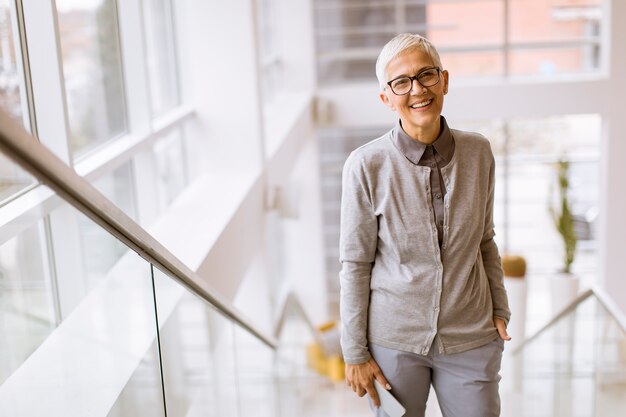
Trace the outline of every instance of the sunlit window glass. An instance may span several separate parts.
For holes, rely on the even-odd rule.
[[[144,0],[144,21],[146,33],[147,61],[149,73],[152,110],[154,116],[159,116],[176,106],[179,102],[178,95],[175,46],[170,0]]]
[[[427,26],[427,31],[423,34],[432,41],[439,51],[444,67],[457,76],[468,76],[501,75],[504,70],[504,60],[503,47],[505,39],[504,10],[504,1],[471,0],[470,1],[434,2],[430,1],[425,8],[424,22]]]
[[[9,0],[0,0],[0,107],[18,122],[22,123],[22,106],[20,94],[20,69],[18,65],[16,54],[16,45],[19,45],[18,38],[18,34],[14,32],[13,25],[13,14]]]
[[[278,15],[277,2],[273,0],[257,0],[259,13],[258,14],[258,26],[259,48],[261,68],[261,77],[262,99],[266,102],[272,101],[281,88],[281,81],[283,69],[281,59],[280,34],[277,29],[278,25]]]
[[[158,188],[159,206],[163,208],[167,207],[178,195],[183,190],[185,183],[185,173],[184,169],[185,165],[183,155],[182,136],[180,130],[174,130],[165,137],[159,140],[154,147],[154,153],[156,160],[158,173],[157,180]]]
[[[87,288],[92,289],[102,280],[127,250],[127,247],[94,222],[81,215],[79,219],[80,234],[83,247],[83,262],[86,272]],[[93,185],[106,197],[126,214],[136,220],[135,198],[132,177],[132,169],[130,164],[126,164],[117,169],[111,174],[97,181]]]
[[[446,0],[398,1],[388,0],[368,1],[314,0],[318,73],[321,82],[330,83],[374,78],[375,60],[383,45],[398,33],[407,32],[420,34],[431,40],[437,48],[445,68],[457,77],[464,77],[579,73],[599,70],[601,57],[602,0]]]
[[[602,0],[578,0],[574,1],[556,0],[551,1],[541,0],[509,0],[509,36],[511,45],[509,55],[510,74],[544,74],[549,75],[565,73],[577,73],[597,70],[600,65],[600,29],[602,17]]]
[[[69,121],[71,134],[70,148],[75,158],[126,131],[125,105],[116,2],[112,0],[93,0],[80,2],[73,0],[56,0],[57,7]]]
[[[480,132],[490,139],[496,159],[496,181],[495,208],[496,239],[502,251],[524,254],[533,274],[551,274],[561,269],[563,244],[550,214],[550,207],[557,203],[558,161],[567,161],[569,165],[568,175],[569,185],[567,192],[578,242],[573,267],[580,276],[593,275],[597,270],[596,232],[598,220],[600,139],[601,118],[594,114],[566,115],[535,119],[517,119],[506,121],[489,121],[457,124],[461,129]]]
[[[56,322],[53,304],[51,280],[46,260],[45,240],[42,223],[39,222],[7,241],[0,243],[0,335],[0,369],[0,385],[22,364],[53,330]]]
[[[14,11],[11,4],[8,0],[0,0],[0,108],[18,122],[23,124],[25,112],[22,96],[22,71],[17,54],[19,46],[19,37],[14,27]],[[35,183],[34,179],[2,154],[0,154],[0,204]]]

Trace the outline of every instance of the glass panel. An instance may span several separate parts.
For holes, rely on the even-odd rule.
[[[581,40],[587,37],[599,35],[599,24],[602,18],[602,0],[509,0],[509,33],[510,41],[514,43],[527,42],[542,42],[572,40]]]
[[[351,1],[342,2],[338,1],[318,1],[315,5],[316,47],[318,54],[318,78],[326,82],[370,80],[375,78],[375,61],[379,50],[400,28],[396,19],[398,15],[395,1],[365,1],[361,2]],[[419,25],[423,22],[410,22]]]
[[[37,349],[37,347],[45,340],[55,327],[55,316],[50,274],[48,268],[46,242],[42,220],[0,245],[0,334],[4,335],[0,339],[0,385]]]
[[[460,52],[447,52],[445,48],[439,49],[440,57],[442,62],[443,68],[449,71],[451,79],[453,78],[471,76],[497,76],[504,74],[504,57],[500,50],[490,51],[471,51],[471,50]]]
[[[164,409],[159,360],[158,353],[158,346],[156,340],[148,349],[135,370],[119,395],[113,406],[106,417],[141,417],[164,416]]]
[[[0,153],[0,206],[9,199],[17,196],[21,192],[26,190],[35,184],[35,179],[2,153]]]
[[[179,103],[177,81],[176,60],[171,5],[169,0],[144,0],[144,20],[146,36],[146,52],[151,91],[151,101],[153,116],[160,116]]]
[[[334,6],[333,5],[325,6],[318,4],[315,14],[316,24],[319,29],[334,28],[360,28],[377,27],[384,25],[393,24],[395,17],[395,6],[393,2],[387,1],[387,5],[382,2],[377,2],[380,4],[372,5],[368,4],[368,2],[356,3]]]
[[[14,28],[14,8],[9,0],[0,0],[0,108],[7,113],[17,122],[24,125],[27,112],[23,97],[22,84],[22,70],[18,55],[20,51],[15,49],[19,44],[19,38]],[[0,205],[7,199],[16,195],[35,183],[35,179],[2,154],[0,152]],[[31,128],[25,125],[26,130]]]
[[[410,32],[425,35],[437,46],[445,66],[450,68],[456,76],[491,76],[505,74],[505,57],[510,63],[508,72],[515,75],[545,73],[556,74],[595,71],[600,67],[602,6],[602,0],[508,0],[508,16],[505,16],[505,0],[462,0],[410,2],[379,1],[365,2],[335,2],[316,0],[315,5],[317,51],[320,59],[331,61],[360,61],[364,66],[368,58],[373,62],[380,49],[395,33]],[[321,65],[320,80],[331,81],[338,79],[372,78],[373,74],[358,70],[345,74],[328,71]],[[504,50],[506,40],[508,34],[509,54],[506,58]],[[328,52],[337,52],[329,58]]]
[[[16,47],[19,43],[18,33],[14,31],[14,10],[9,0],[0,0],[0,107],[19,123],[22,123],[23,109],[21,94],[21,65],[17,54]]]
[[[139,364],[130,377],[109,413],[108,412],[107,417],[119,417],[134,416],[140,417],[165,416],[164,407],[158,342],[156,338],[148,349]],[[146,262],[142,261],[142,265],[151,266]]]
[[[327,83],[350,82],[355,82],[366,79],[375,82],[375,65],[376,57],[369,59],[355,59],[342,61],[340,58],[326,59],[318,59],[318,73],[323,80]]]
[[[164,274],[155,268],[156,293],[159,321],[161,326],[161,349],[163,360],[163,368],[166,391],[167,413],[169,417],[192,416],[214,417],[244,415],[240,414],[236,383],[236,369],[233,345],[233,330],[231,322]]]
[[[156,159],[158,175],[157,177],[159,202],[159,207],[166,208],[179,194],[184,189],[185,183],[185,162],[183,156],[183,143],[181,130],[177,129],[169,133],[155,144],[154,148],[154,152]]]
[[[287,313],[280,337],[279,349],[273,353],[266,347],[242,334],[243,340],[237,339],[237,351],[239,356],[248,356],[249,370],[245,372],[240,372],[242,391],[247,387],[252,389],[262,381],[267,381],[268,386],[273,375],[273,386],[261,389],[269,395],[273,392],[277,399],[278,412],[272,415],[311,417],[325,416],[340,417],[356,417],[372,415],[366,398],[359,398],[343,381],[333,380],[327,375],[333,375],[337,379],[341,377],[337,367],[340,363],[331,361],[327,363],[327,374],[323,375],[313,369],[313,364],[316,359],[315,353],[320,351],[316,348],[310,326],[301,315],[296,314],[296,308],[289,308]],[[273,370],[272,374],[259,366],[258,361],[268,359],[273,360]],[[334,333],[336,337],[325,337],[329,344],[338,348],[338,333]],[[263,406],[262,410],[271,410],[272,403]],[[255,394],[251,392],[247,394],[253,401]],[[244,410],[248,410],[244,399]],[[255,415],[249,412],[242,415]],[[435,416],[434,412],[426,415]]]
[[[504,41],[504,2],[491,0],[439,2],[428,1],[426,19],[429,25],[425,36],[434,43],[437,48],[441,49],[452,46],[469,50],[476,47],[489,46],[501,46]]]
[[[93,288],[108,274],[110,270],[128,249],[125,245],[116,239],[112,239],[108,232],[104,230],[85,216],[81,215],[79,219],[79,226],[82,243],[83,262],[85,270],[85,277],[88,289]],[[136,219],[132,178],[132,171],[129,163],[115,170],[111,175],[97,181],[93,185],[119,208],[132,218]]]
[[[549,204],[556,195],[556,163],[560,158],[570,161],[568,196],[571,204],[571,209],[577,223],[579,241],[573,266],[577,273],[588,274],[592,277],[597,269],[596,245],[594,239],[597,220],[599,189],[599,165],[601,120],[598,115],[575,115],[541,119],[517,120],[509,122],[509,155],[510,161],[509,176],[510,200],[509,235],[512,248],[525,254],[534,272],[551,274],[561,268],[562,243],[548,211]],[[540,242],[534,238],[539,235],[543,236]]]
[[[509,412],[511,417],[548,417],[592,416],[612,417],[622,416],[626,406],[626,396],[624,396],[624,383],[626,379],[626,332],[604,308],[594,295],[579,304],[576,308],[514,354],[512,359],[516,373],[510,376],[514,381],[516,389],[510,398],[511,402]]]
[[[42,344],[41,338],[28,343],[36,343],[36,349],[0,387],[0,415],[16,417],[108,415],[112,417],[131,416],[164,416],[164,411],[156,339],[155,309],[149,264],[131,251],[126,251],[100,284],[87,294]],[[80,286],[80,271],[73,271],[75,275],[58,275],[57,282],[67,284],[59,287],[66,291],[74,291],[73,286]],[[29,301],[29,318],[41,325],[45,322],[37,315],[38,309],[45,307],[45,300],[32,297]],[[13,330],[8,338],[2,338],[2,361],[6,358],[4,344],[8,341],[13,344],[24,343],[29,340]],[[35,253],[32,245],[24,249],[24,255],[20,259],[25,268],[34,268]],[[102,243],[109,246],[114,238],[108,234]],[[28,336],[37,339],[36,332]],[[55,248],[56,252],[69,248]],[[92,229],[98,226],[91,224]]]
[[[60,37],[71,137],[70,144],[72,155],[76,158],[126,131],[126,115],[117,13],[116,0],[95,0],[87,2],[79,2],[72,0],[56,0],[58,14]]]
[[[240,399],[242,416],[271,417],[282,415],[303,415],[299,413],[280,413],[279,404],[277,400],[281,398],[279,379],[275,372],[277,356],[273,350],[240,327],[234,326],[237,379]],[[300,396],[296,393],[295,398],[299,402]],[[328,414],[316,414],[320,415],[330,415]]]
[[[490,140],[496,159],[496,185],[495,206],[496,238],[502,252],[511,251],[526,256],[530,273],[541,278],[543,274],[549,275],[561,269],[562,243],[549,212],[549,204],[556,195],[556,162],[560,159],[570,160],[568,196],[571,204],[578,241],[574,266],[576,273],[586,280],[585,285],[593,282],[597,268],[597,251],[595,239],[597,223],[600,179],[599,163],[600,149],[601,119],[598,114],[561,116],[538,119],[518,119],[505,122],[499,120],[457,124],[459,129],[481,132]]]
[[[599,47],[597,44],[577,47],[547,48],[533,49],[518,49],[509,51],[509,73],[512,75],[528,75],[532,74],[553,75],[573,73],[589,72],[597,69],[599,65]]]
[[[392,31],[384,31],[381,29],[380,33],[373,33],[369,34],[364,30],[358,30],[358,33],[354,33],[346,27],[346,29],[318,31],[317,36],[317,42],[318,48],[327,51],[340,51],[346,48],[365,48],[369,47],[380,48],[396,34]]]
[[[602,16],[602,0],[578,0],[574,1],[556,0],[548,2],[544,0],[509,0],[509,38],[513,48],[517,45],[532,44],[541,48],[542,44],[553,44],[550,48],[519,50],[509,51],[511,74],[551,74],[583,72],[597,70],[600,65],[600,35]]]

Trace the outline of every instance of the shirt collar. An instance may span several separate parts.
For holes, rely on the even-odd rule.
[[[392,131],[392,140],[397,149],[410,161],[414,164],[417,165],[425,152],[427,145],[411,138],[402,128],[400,118]],[[454,147],[454,139],[446,122],[445,118],[441,115],[440,120],[441,125],[440,134],[432,145],[437,153],[448,163],[450,162]]]

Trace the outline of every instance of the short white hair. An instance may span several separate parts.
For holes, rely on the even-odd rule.
[[[427,39],[421,35],[408,33],[404,33],[396,36],[387,43],[382,49],[376,62],[376,73],[381,89],[385,89],[387,85],[386,74],[386,70],[389,63],[396,57],[404,53],[414,49],[419,49],[429,55],[435,65],[442,69],[440,57],[434,45]]]

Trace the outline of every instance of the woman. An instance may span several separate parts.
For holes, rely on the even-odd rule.
[[[341,218],[340,259],[342,342],[347,384],[360,396],[369,393],[377,416],[387,416],[378,406],[379,400],[373,385],[374,377],[407,408],[407,417],[424,416],[430,385],[434,386],[444,417],[498,416],[500,411],[498,388],[499,372],[504,340],[509,340],[506,329],[510,315],[498,250],[493,238],[494,160],[488,140],[478,134],[450,129],[441,113],[448,88],[449,73],[443,69],[437,51],[428,40],[418,35],[400,34],[383,47],[376,64],[382,102],[400,116],[397,124],[390,132],[352,152],[344,165]]]

